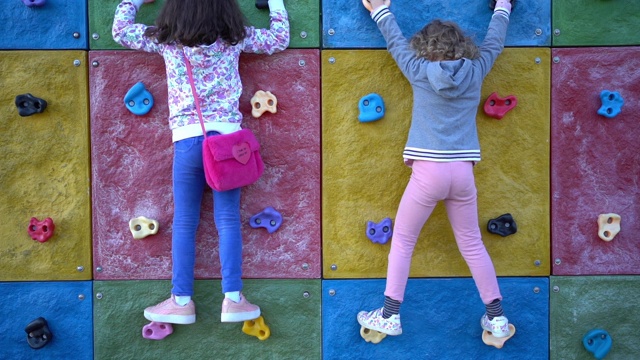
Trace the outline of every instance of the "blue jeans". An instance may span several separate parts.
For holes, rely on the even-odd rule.
[[[197,228],[199,224],[202,196],[206,185],[202,156],[202,145],[204,137],[200,136],[174,142],[173,179],[174,209],[172,247],[173,272],[172,281],[172,294],[182,296],[193,295],[194,274],[196,251],[195,241]],[[213,191],[213,208],[215,225],[219,236],[219,253],[221,266],[222,288],[223,293],[242,290],[242,240],[240,214],[240,188],[222,192]],[[210,132],[207,136],[216,136],[218,132]]]

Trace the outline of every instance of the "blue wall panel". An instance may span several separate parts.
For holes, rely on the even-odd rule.
[[[28,7],[20,0],[2,1],[2,8],[0,15],[0,49],[30,49],[34,50],[47,49],[88,49],[87,0],[47,0],[43,6],[37,7]]]
[[[425,2],[421,1],[401,1],[397,0],[391,2],[391,10],[395,15],[399,25],[406,37],[410,37],[433,19],[451,20],[459,24],[467,34],[474,37],[477,43],[481,42],[484,38],[492,13],[487,1],[446,0]],[[328,48],[386,48],[383,38],[369,14],[360,1],[324,0],[322,4],[323,18],[323,47]],[[550,0],[520,0],[513,10],[506,40],[506,46],[551,46],[551,21]]]
[[[0,283],[0,317],[0,359],[69,359],[80,360],[93,358],[92,284],[89,280],[81,282],[30,282]],[[28,345],[25,327],[39,317],[45,318],[52,334],[51,341],[40,349],[33,349]]]
[[[478,322],[485,311],[472,278],[438,279],[409,279],[405,300],[401,308],[403,334],[399,336],[388,336],[377,344],[367,343],[359,335],[360,328],[355,315],[361,310],[372,310],[383,305],[385,280],[323,280],[322,322],[323,328],[323,355],[325,359],[490,359],[549,359],[549,279],[541,277],[522,278],[498,278],[504,300],[503,305],[506,315],[516,328],[516,333],[500,350],[486,345],[481,340],[482,331]]]

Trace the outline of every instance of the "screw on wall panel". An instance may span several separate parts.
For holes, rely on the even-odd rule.
[[[77,269],[78,272],[82,272],[84,271],[84,267],[82,266],[78,266]]]
[[[333,29],[329,29],[328,32],[329,35],[332,36],[335,34],[335,30]]]
[[[541,58],[537,57],[535,59],[535,63],[538,64],[542,63],[541,62]]]
[[[99,266],[99,267],[96,268],[96,272],[102,272],[103,270],[103,268]]]
[[[541,265],[541,261],[539,260],[535,260],[534,263],[535,266],[538,267]]]
[[[299,60],[299,66],[304,67],[306,64],[305,60]]]
[[[94,33],[93,32],[92,37],[94,40],[98,40],[100,37],[101,36],[97,33]]]
[[[73,66],[79,67],[81,65],[81,61],[77,59],[75,60],[74,60],[73,64],[75,65]]]
[[[328,60],[330,64],[334,64],[336,61],[337,60],[333,57],[330,57]]]
[[[80,38],[80,33],[78,32],[74,32],[73,35],[74,38],[76,39]]]
[[[553,292],[557,293],[561,290],[560,289],[558,286],[554,286],[553,288]]]
[[[330,289],[329,291],[329,295],[331,296],[335,296],[336,292],[334,289]]]
[[[533,292],[537,294],[538,293],[540,292],[540,288],[538,287],[534,287]]]
[[[85,297],[83,294],[79,294],[78,297],[78,299],[82,301],[83,299],[84,301]]]
[[[310,293],[307,291],[306,290],[303,294],[304,299],[305,298],[309,298],[310,297]]]
[[[535,30],[535,34],[538,36],[540,36],[542,33],[542,29],[539,29],[539,28]]]
[[[99,292],[97,294],[96,292],[96,297],[97,299],[101,299],[103,298],[103,294]]]
[[[303,263],[302,268],[304,270],[308,270],[309,268],[309,264],[305,263]]]
[[[560,33],[560,29],[556,29],[555,28],[554,33],[555,36],[559,36],[561,32]]]
[[[307,38],[307,32],[303,31],[300,33],[300,37],[303,39]]]
[[[560,58],[557,56],[553,58],[553,62],[555,63],[559,63],[560,62]]]
[[[561,263],[561,259],[557,258],[556,260],[555,258],[555,263],[556,265],[560,265]]]
[[[94,67],[98,67],[99,66],[99,62],[94,60],[92,63],[93,68]]]
[[[331,266],[331,270],[334,271],[338,270],[337,269],[337,265],[336,264],[332,264]]]

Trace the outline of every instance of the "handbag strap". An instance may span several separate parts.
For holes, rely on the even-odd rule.
[[[187,57],[183,47],[182,49],[188,76],[190,85],[192,90],[195,104],[202,130],[205,138],[207,137],[200,105],[200,100],[197,94],[193,76],[192,66],[189,59]]]

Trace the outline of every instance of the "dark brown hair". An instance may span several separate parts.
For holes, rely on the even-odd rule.
[[[462,58],[476,59],[479,55],[479,51],[473,40],[465,35],[456,23],[448,21],[444,22],[438,20],[434,20],[419,31],[413,36],[410,42],[411,47],[416,51],[416,55],[431,61],[456,60]]]
[[[236,0],[167,0],[155,21],[155,26],[149,27],[145,32],[145,36],[156,39],[157,43],[177,43],[190,47],[201,45],[211,45],[219,38],[230,44],[235,45],[243,40],[246,35],[245,25],[246,20]]]

